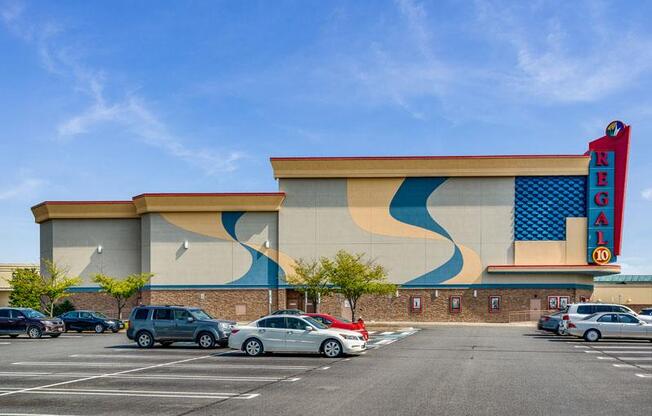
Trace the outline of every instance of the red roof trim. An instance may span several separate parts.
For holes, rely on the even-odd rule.
[[[338,157],[270,157],[270,161],[288,161],[311,160],[333,161],[338,160],[420,160],[473,159],[506,159],[517,158],[540,159],[571,158],[585,157],[590,158],[586,155],[574,155],[566,154],[564,155],[482,155],[460,156],[360,156]]]
[[[131,199],[135,199],[143,197],[181,197],[188,196],[186,197],[219,196],[281,196],[285,196],[285,192],[264,192],[262,193],[146,193],[135,196]]]
[[[601,265],[593,264],[591,265],[490,265],[487,267],[496,268],[559,268],[563,269],[566,268],[597,268],[595,267],[603,268],[607,267],[618,268],[621,266],[617,265]]]

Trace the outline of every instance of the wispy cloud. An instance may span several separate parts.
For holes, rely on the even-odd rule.
[[[646,188],[648,189],[644,189],[641,193],[641,195],[645,200],[652,201],[652,188]]]
[[[628,87],[632,87],[643,74],[652,71],[652,40],[649,35],[630,30],[621,24],[613,25],[613,17],[604,11],[598,2],[588,2],[573,9],[581,23],[576,25],[562,24],[559,17],[540,19],[540,5],[529,3],[518,3],[513,7],[504,6],[494,7],[490,2],[477,2],[476,9],[479,21],[490,35],[489,39],[509,45],[515,54],[515,67],[501,78],[500,83],[517,91],[554,102],[588,102],[597,100]],[[591,42],[577,41],[583,37],[590,38]]]
[[[5,188],[0,188],[0,200],[4,201],[13,199],[20,198],[31,195],[39,188],[45,184],[45,181],[39,179],[33,178],[25,178],[14,184]]]
[[[189,146],[186,139],[172,132],[170,126],[153,111],[142,96],[126,92],[122,94],[125,98],[114,100],[107,99],[105,93],[108,83],[108,77],[105,71],[85,66],[73,48],[58,40],[56,36],[64,30],[57,25],[49,22],[39,26],[25,18],[23,7],[18,3],[11,3],[0,11],[0,15],[5,25],[12,33],[28,43],[35,45],[44,68],[51,73],[71,82],[75,91],[88,97],[89,103],[87,107],[59,123],[56,129],[60,138],[71,138],[91,134],[101,128],[123,130],[141,142],[158,149],[189,164],[196,166],[209,175],[236,170],[238,161],[244,157],[244,153],[237,151],[224,151],[211,148],[197,148]]]

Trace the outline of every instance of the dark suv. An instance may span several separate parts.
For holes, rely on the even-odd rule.
[[[55,338],[61,335],[64,331],[64,324],[62,320],[58,318],[50,318],[39,312],[33,309],[27,308],[0,308],[0,335],[8,335],[14,338],[21,334],[26,334],[31,338],[41,338],[42,335],[48,335]]]
[[[66,330],[76,330],[77,332],[81,332],[85,330],[91,330],[97,333],[102,333],[107,330],[111,330],[114,334],[124,327],[124,325],[120,320],[108,318],[108,317],[99,312],[81,310],[83,311],[71,311],[63,314],[59,317],[64,321]]]
[[[135,341],[142,348],[151,348],[156,341],[167,347],[174,342],[195,342],[202,348],[213,348],[217,344],[223,347],[228,346],[228,338],[235,323],[234,321],[230,321],[214,319],[200,308],[177,306],[142,306],[134,309],[131,313],[127,333],[128,338]]]

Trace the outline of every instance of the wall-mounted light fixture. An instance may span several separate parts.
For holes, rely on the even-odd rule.
[[[271,248],[270,247],[270,243],[269,240],[266,240],[264,243],[264,247],[267,249]]]
[[[439,297],[439,291],[437,290],[435,290],[435,296],[436,298]]]
[[[476,298],[477,298],[477,290],[474,290],[473,293],[473,297]]]
[[[101,254],[103,249],[102,245],[98,245],[97,250],[98,254]]]
[[[188,239],[187,241],[186,239],[183,243],[183,247],[184,249],[188,249],[189,245]]]

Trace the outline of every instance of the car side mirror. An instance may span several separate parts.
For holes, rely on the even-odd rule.
[[[192,317],[187,317],[187,322],[190,323],[194,322],[196,320]]]
[[[308,326],[305,327],[305,330],[310,332],[311,331],[315,330],[314,329],[313,327],[308,325]]]

